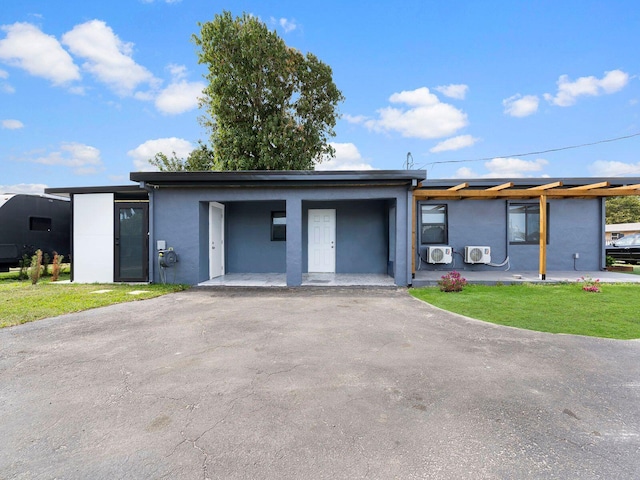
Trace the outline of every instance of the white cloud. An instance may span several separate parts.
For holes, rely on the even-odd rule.
[[[316,165],[316,170],[370,170],[374,169],[361,155],[356,146],[352,143],[329,143],[335,150],[335,157],[331,159],[326,158],[320,163]]]
[[[0,79],[7,79],[9,76],[8,72],[4,71],[5,70],[0,69]]]
[[[525,117],[537,112],[539,104],[539,100],[537,96],[533,95],[526,95],[524,96],[517,94],[504,100],[503,99],[504,113],[514,117]]]
[[[61,144],[59,151],[52,152],[45,156],[37,157],[29,161],[41,164],[53,166],[59,166],[71,168],[76,175],[83,175],[94,174],[104,170],[103,164],[100,156],[100,152],[97,148],[87,145],[74,142]]]
[[[186,66],[171,64],[168,68],[173,78],[172,83],[162,90],[156,98],[155,103],[156,108],[161,112],[168,115],[184,113],[197,107],[199,99],[202,95],[202,91],[207,86],[202,82],[189,82],[185,80],[186,76]]]
[[[276,19],[275,17],[271,17],[270,20],[271,25],[277,25],[283,29],[285,33],[289,33],[294,30],[298,29],[298,25],[295,19],[291,19],[283,18]]]
[[[635,176],[640,175],[640,162],[636,163],[626,163],[618,161],[604,161],[597,161],[588,166],[588,169],[591,174],[595,176],[611,177],[624,176]]]
[[[0,40],[0,60],[4,60],[7,64],[22,68],[32,75],[47,79],[57,86],[64,85],[81,78],[79,69],[74,63],[72,58],[62,47],[56,38],[45,34],[37,27],[28,23],[15,23],[11,25],[5,25],[0,28],[7,33],[6,39]]]
[[[173,115],[183,113],[198,107],[198,99],[202,96],[202,92],[206,85],[201,82],[191,82],[182,81],[170,84],[167,88],[163,89],[155,100],[156,107],[161,113]]]
[[[365,126],[374,131],[397,131],[404,137],[429,139],[450,136],[468,124],[467,115],[451,105],[442,102],[425,87],[410,91],[404,91],[390,95],[389,102],[404,104],[410,107],[404,109],[392,107],[388,107],[378,110],[379,118],[365,121]]]
[[[479,139],[469,135],[462,135],[460,136],[452,137],[437,144],[437,145],[430,149],[430,153],[436,153],[446,151],[452,151],[457,150],[471,146],[475,144]]]
[[[451,84],[449,85],[436,87],[435,89],[440,92],[444,95],[451,98],[463,100],[465,98],[468,91],[468,86],[464,84]]]
[[[357,124],[362,124],[369,118],[363,115],[356,115],[356,116],[348,114],[343,114],[342,116],[348,123]]]
[[[561,75],[557,82],[558,90],[555,96],[548,94],[544,94],[544,98],[552,104],[563,107],[570,106],[576,103],[578,97],[583,96],[595,96],[614,93],[620,90],[626,86],[630,78],[628,74],[620,70],[606,71],[604,77],[600,79],[593,76],[581,77],[572,82],[569,79],[568,75]]]
[[[169,157],[175,152],[179,158],[186,158],[195,147],[188,141],[174,136],[169,138],[161,138],[147,141],[126,153],[132,158],[136,171],[153,171],[158,170],[147,161],[151,159],[158,153],[162,153]]]
[[[81,67],[93,74],[99,81],[105,83],[117,94],[121,96],[132,95],[137,87],[144,83],[155,87],[159,82],[146,68],[136,63],[132,58],[133,44],[123,42],[104,21],[93,20],[76,26],[70,31],[63,35],[62,41],[74,55],[84,58],[86,62]]]
[[[24,124],[21,121],[13,119],[7,119],[1,121],[2,128],[12,130],[24,128]]]
[[[537,177],[547,177],[548,175],[540,173],[549,162],[544,159],[538,159],[530,161],[517,158],[495,158],[483,164],[489,173],[482,174],[478,174],[468,167],[462,167],[456,171],[454,178],[512,178]]]
[[[44,184],[33,184],[19,183],[21,184],[7,185],[0,185],[0,192],[7,194],[12,193],[17,194],[21,193],[38,194],[42,194],[48,186]]]

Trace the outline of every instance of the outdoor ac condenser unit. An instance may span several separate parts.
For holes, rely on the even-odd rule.
[[[427,248],[427,257],[428,263],[437,264],[447,264],[452,262],[452,248],[449,246],[432,246]]]
[[[488,246],[465,246],[465,263],[476,264],[487,264],[491,262],[490,247]]]

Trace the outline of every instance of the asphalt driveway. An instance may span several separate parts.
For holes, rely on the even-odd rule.
[[[154,299],[53,318],[0,331],[0,479],[53,479],[180,478],[198,479],[519,478],[636,478],[640,476],[640,343],[538,333],[491,325],[443,312],[410,297],[405,290],[385,289],[214,290],[195,289]]]

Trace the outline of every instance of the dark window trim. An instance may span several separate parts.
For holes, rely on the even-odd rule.
[[[448,245],[448,205],[444,203],[419,202],[418,215],[418,220],[420,240],[421,245]],[[423,239],[423,229],[424,225],[422,221],[422,206],[444,207],[444,214],[445,218],[444,225],[444,237],[443,242],[428,242]],[[432,224],[435,225],[441,225],[439,224]]]
[[[52,228],[52,218],[48,217],[30,216],[29,219],[29,231],[51,232]]]
[[[286,241],[286,211],[271,211],[271,241]],[[275,221],[276,218],[280,218],[284,219],[284,224],[276,224]]]
[[[540,213],[539,208],[539,203],[508,203],[507,220],[507,231],[509,231],[509,227],[511,212],[511,207],[525,207],[525,229],[528,223],[526,217],[529,215],[526,211],[526,209],[530,207],[534,207],[538,209],[537,215],[538,217],[538,224],[539,222],[539,217]],[[509,239],[509,245],[539,245],[539,240],[530,240],[516,241]],[[546,217],[547,225],[547,232],[546,243],[548,246],[550,239],[549,221],[550,219],[550,207],[549,203],[546,204],[547,214],[547,219]],[[525,231],[525,239],[527,235]]]

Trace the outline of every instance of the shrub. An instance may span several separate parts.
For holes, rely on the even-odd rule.
[[[608,267],[610,267],[614,265],[615,264],[615,260],[614,257],[610,256],[606,256],[605,260],[607,268]]]
[[[467,283],[466,279],[462,277],[460,273],[456,271],[452,271],[447,274],[442,276],[440,281],[437,281],[441,291],[446,292],[460,292]]]
[[[41,274],[42,258],[42,252],[39,248],[31,260],[31,265],[29,275],[33,286],[37,283],[39,279]]]
[[[582,277],[576,281],[583,286],[581,290],[594,293],[600,293],[601,291],[599,278],[594,280],[588,275]]]
[[[60,255],[55,252],[54,251],[54,255],[52,265],[52,279],[50,279],[54,282],[58,280],[61,270],[61,264],[64,257],[63,255]]]

